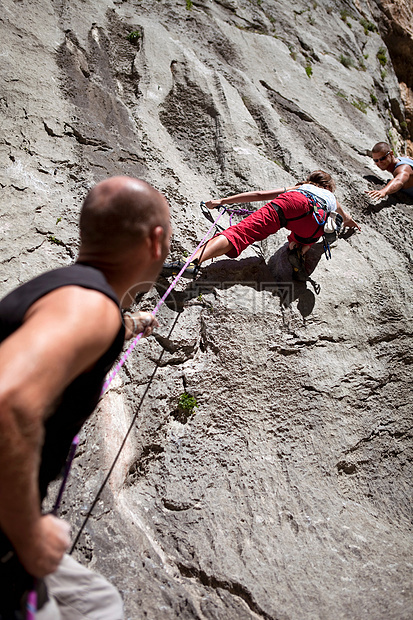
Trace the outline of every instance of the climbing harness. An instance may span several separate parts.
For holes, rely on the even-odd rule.
[[[313,195],[311,192],[297,188],[293,190],[306,196],[309,202],[309,209],[304,213],[298,216],[291,218],[286,218],[281,208],[274,202],[270,203],[276,211],[278,215],[281,227],[286,227],[288,222],[301,219],[312,213],[317,225],[313,235],[309,237],[303,237],[294,232],[295,239],[303,245],[311,244],[318,240],[320,236],[315,236],[319,229],[323,227],[323,247],[325,256],[327,260],[331,259],[330,243],[334,242],[342,229],[343,219],[341,215],[336,212],[331,212],[327,211],[327,203],[323,198]],[[325,212],[321,214],[320,210]]]

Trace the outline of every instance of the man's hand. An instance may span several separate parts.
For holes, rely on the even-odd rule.
[[[28,573],[34,577],[42,578],[56,570],[64,554],[67,550],[70,544],[70,527],[68,523],[52,515],[47,515],[41,517],[33,529],[32,535],[27,538],[21,549],[16,547],[17,554],[21,562]]]
[[[366,194],[371,198],[375,200],[381,200],[387,196],[387,194],[384,189],[380,190],[375,190],[365,191]]]
[[[154,329],[160,325],[152,313],[139,311],[134,313],[125,313],[124,317],[126,330],[126,339],[129,339],[142,332],[143,337],[147,337],[152,334]]]

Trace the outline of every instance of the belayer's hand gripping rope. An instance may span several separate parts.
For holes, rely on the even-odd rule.
[[[202,247],[208,236],[224,213],[226,212],[225,206],[223,210],[215,220],[194,251],[187,260],[153,310],[151,315],[155,316],[170,293],[174,288],[189,264],[200,247]],[[72,442],[65,466],[62,480],[52,514],[57,514],[66,485],[79,441],[79,437],[77,434]],[[139,333],[134,339],[104,384],[101,393],[101,398],[106,391],[112,381],[118,373],[142,337],[142,333]],[[36,620],[37,600],[36,581],[34,578],[32,590],[28,592],[26,606],[26,620]],[[86,523],[85,520],[73,544],[71,551],[72,552]],[[106,483],[109,476],[107,476],[94,501],[92,507],[96,504],[97,499],[102,491],[103,487]],[[109,471],[109,475],[111,473],[120,453],[119,451]],[[120,448],[122,448],[127,436],[126,436]],[[91,510],[89,510],[88,517],[91,513]],[[129,435],[131,427],[128,432]]]

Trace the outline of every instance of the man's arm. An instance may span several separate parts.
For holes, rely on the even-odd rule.
[[[394,177],[383,189],[379,190],[374,190],[366,191],[365,193],[374,199],[382,199],[386,196],[394,193],[402,189],[407,181],[409,180],[411,173],[411,167],[406,164],[397,167],[394,172]]]
[[[243,193],[216,200],[206,201],[205,204],[209,209],[213,209],[220,205],[241,204],[249,202],[264,201],[268,202],[277,198],[281,194],[285,192],[296,188],[298,185],[291,187],[284,187],[272,190],[248,192]]]
[[[38,476],[44,431],[44,420],[53,412],[55,404],[66,387],[80,374],[91,367],[110,346],[120,326],[119,310],[111,300],[99,292],[71,286],[57,289],[34,304],[29,310],[22,326],[0,345],[0,527],[9,538],[26,570],[35,577],[41,577],[55,570],[69,543],[67,524],[51,516],[41,517],[38,487]]]

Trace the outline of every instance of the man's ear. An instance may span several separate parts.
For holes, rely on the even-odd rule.
[[[151,258],[155,260],[160,260],[162,256],[163,245],[163,241],[165,233],[162,226],[156,226],[150,233],[149,237]]]

